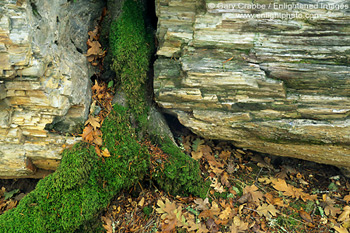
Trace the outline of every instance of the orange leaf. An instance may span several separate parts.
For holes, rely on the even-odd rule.
[[[94,137],[93,143],[95,143],[97,145],[102,146],[102,138],[98,136],[95,138]]]
[[[110,157],[111,156],[110,153],[106,147],[102,152],[102,156],[105,157]]]
[[[94,140],[93,131],[93,127],[90,125],[89,125],[84,128],[82,136],[83,140],[85,140],[85,141],[90,143]]]
[[[99,147],[97,146],[95,146],[95,151],[100,158],[101,156],[101,151]]]
[[[85,123],[85,125],[90,124],[94,129],[95,131],[96,129],[101,127],[99,121],[100,123],[100,121],[99,117],[94,117],[90,115],[89,116],[88,120]]]

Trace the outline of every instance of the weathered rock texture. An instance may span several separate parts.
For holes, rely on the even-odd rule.
[[[88,28],[101,11],[101,1],[80,0],[75,2],[62,0],[38,0],[24,1],[2,0],[0,4],[0,177],[9,176],[29,176],[34,175],[36,168],[49,170],[57,167],[62,145],[69,145],[79,140],[62,134],[49,133],[48,128],[63,132],[67,132],[83,122],[88,113],[91,98],[89,80],[89,70],[86,58],[83,54],[86,50],[86,44]]]
[[[224,10],[220,4],[253,4],[247,0],[226,1],[175,0],[157,0],[158,29],[157,34],[159,42],[158,57],[155,66],[154,90],[157,103],[169,112],[177,116],[181,123],[200,135],[208,138],[230,140],[237,146],[275,155],[292,157],[350,168],[350,1],[319,1],[325,4],[345,5],[345,9],[319,9],[294,9],[290,11],[286,9],[276,9],[254,10],[246,9]],[[309,19],[303,18],[290,20],[278,19],[273,20],[248,18],[242,19],[236,17],[234,13],[286,13],[319,14],[320,18]],[[307,0],[303,4],[317,4],[317,0]],[[288,1],[282,0],[278,3],[295,3],[301,1]],[[268,4],[274,1],[257,1],[261,4]]]

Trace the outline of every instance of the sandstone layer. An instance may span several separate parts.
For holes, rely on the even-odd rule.
[[[274,7],[273,1],[259,1],[260,5],[265,5],[265,9],[254,9],[252,1],[243,0],[223,1],[178,0],[156,0],[158,23],[157,35],[159,43],[155,65],[154,91],[157,103],[169,113],[177,116],[181,123],[197,134],[210,139],[230,140],[236,146],[274,155],[291,157],[350,168],[350,1],[323,1],[307,0],[301,5],[288,9],[288,5],[299,2],[282,0],[278,2],[281,6]],[[255,17],[241,16],[246,13]]]
[[[60,152],[64,147],[74,143],[79,139],[67,136],[66,132],[70,131],[82,124],[87,116],[91,99],[89,78],[91,74],[85,55],[88,29],[91,29],[92,21],[98,17],[102,8],[102,1],[33,0],[25,1],[3,0],[0,4],[0,177],[25,177],[34,176],[37,169],[54,170],[58,165],[60,157]]]

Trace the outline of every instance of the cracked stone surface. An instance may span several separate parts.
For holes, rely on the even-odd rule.
[[[337,6],[348,5],[347,9],[295,9],[291,12],[284,8],[277,10],[226,9],[220,8],[222,1],[182,0],[156,1],[156,11],[158,18],[157,36],[159,43],[155,65],[154,89],[156,102],[167,112],[177,116],[180,122],[195,133],[207,138],[229,140],[236,146],[274,155],[291,157],[348,168],[350,167],[350,11],[350,1],[336,1]],[[276,19],[237,18],[236,13],[296,13],[317,15],[318,18]],[[250,1],[233,0],[225,3],[237,4],[243,3],[252,5]],[[306,0],[303,4],[317,4],[316,0]],[[322,4],[333,5],[334,1],[326,1]],[[292,3],[289,1],[283,0],[278,3]],[[268,4],[272,1],[258,2],[262,4]]]
[[[88,29],[92,29],[94,20],[100,15],[103,5],[102,1],[81,0],[77,1],[55,0],[35,0],[27,1],[1,0],[0,5],[0,177],[26,177],[34,175],[36,168],[48,170],[52,170],[58,167],[62,145],[74,144],[79,138],[66,137],[65,133],[72,130],[86,119],[91,99],[90,88],[90,77],[93,71],[89,68],[85,55]],[[47,128],[54,129],[63,133],[62,135],[48,132]]]

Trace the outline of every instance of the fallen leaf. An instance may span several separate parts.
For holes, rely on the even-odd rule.
[[[219,214],[221,211],[218,205],[214,200],[212,203],[211,209],[210,207],[210,211],[211,211],[213,215],[219,215]]]
[[[101,217],[104,222],[103,227],[107,232],[107,233],[111,233],[115,232],[112,230],[114,230],[112,226],[112,219],[111,221],[110,217],[107,217],[103,216]]]
[[[212,184],[210,186],[214,188],[214,190],[220,193],[226,192],[225,188],[218,182],[216,178],[211,178]]]
[[[219,228],[215,222],[212,218],[210,218],[206,221],[205,226],[206,224],[206,229],[210,230],[208,231],[214,233],[215,233],[219,231]]]
[[[222,211],[219,216],[219,219],[223,219],[222,220],[231,218],[232,210],[230,207],[226,207],[225,210]]]
[[[268,218],[271,218],[272,216],[276,216],[277,213],[279,213],[279,211],[275,209],[275,207],[273,205],[269,204],[270,205],[264,204],[263,204],[256,209],[257,210],[259,215],[262,216],[262,215]]]
[[[323,194],[322,198],[325,204],[325,210],[324,208],[325,213],[328,217],[329,215],[333,216],[336,216],[336,214],[340,213],[340,208],[336,207],[334,207],[335,201],[329,197],[328,198],[327,194]]]
[[[221,177],[221,183],[227,187],[230,188],[231,186],[231,185],[228,179],[229,179],[229,176],[227,172],[224,172]]]
[[[283,195],[288,196],[290,196],[297,199],[301,198],[304,201],[311,200],[315,200],[317,199],[317,195],[311,195],[303,192],[303,190],[299,188],[297,188],[291,185],[287,184],[285,180],[281,179],[277,178],[279,179],[271,179],[273,186],[276,190],[284,192],[283,193]]]
[[[306,221],[307,222],[312,222],[312,218],[311,218],[310,214],[303,210],[300,210],[299,213],[300,217]]]
[[[242,221],[241,220],[237,215],[236,217],[235,215],[234,220],[230,228],[230,232],[233,233],[237,233],[248,232],[246,231],[250,228],[248,228],[248,223],[246,223]]]
[[[347,229],[343,227],[334,226],[333,228],[339,233],[349,233]]]
[[[140,207],[143,207],[144,205],[145,198],[143,197],[142,197],[138,204]]]
[[[340,222],[342,222],[350,218],[350,206],[345,206],[342,213],[339,215],[338,220]]]
[[[350,194],[348,195],[347,195],[343,198],[344,202],[345,200],[347,204],[350,200]]]
[[[222,160],[226,160],[231,156],[231,152],[229,151],[223,151],[219,154],[219,158],[224,159]]]
[[[106,147],[102,152],[102,156],[105,157],[110,157],[111,156],[110,153]]]
[[[203,153],[201,151],[195,152],[197,151],[192,151],[191,154],[193,159],[198,160],[199,160],[203,157]]]
[[[83,140],[89,143],[92,143],[94,139],[93,128],[91,125],[88,125],[84,128],[82,136]]]
[[[284,203],[283,199],[280,197],[276,197],[278,198],[274,197],[271,193],[267,193],[264,195],[268,203],[274,205],[282,207],[286,207],[286,205]]]
[[[166,198],[165,202],[161,201],[163,200],[158,200],[157,203],[157,205],[160,207],[156,209],[156,213],[157,212],[161,214],[162,214],[161,218],[164,219],[168,216],[166,215],[173,215],[174,211],[175,209],[176,211],[176,204],[171,202]]]
[[[254,185],[250,185],[252,186],[247,186],[243,189],[243,193],[246,194],[248,194],[249,193],[251,197],[251,200],[258,205],[260,204],[260,200],[263,200],[263,195],[259,190],[258,192],[258,188]]]
[[[7,207],[6,208],[7,210],[15,208],[17,205],[17,201],[11,200],[10,199],[7,203]]]
[[[209,200],[210,199],[206,198],[203,200],[202,198],[198,198],[195,200],[194,201],[197,205],[197,207],[196,208],[200,210],[207,210],[209,207],[208,208]]]
[[[90,124],[93,128],[95,131],[96,129],[101,127],[99,121],[100,123],[100,121],[99,117],[94,117],[91,115],[89,115],[89,117],[87,121],[86,120],[85,125]]]

